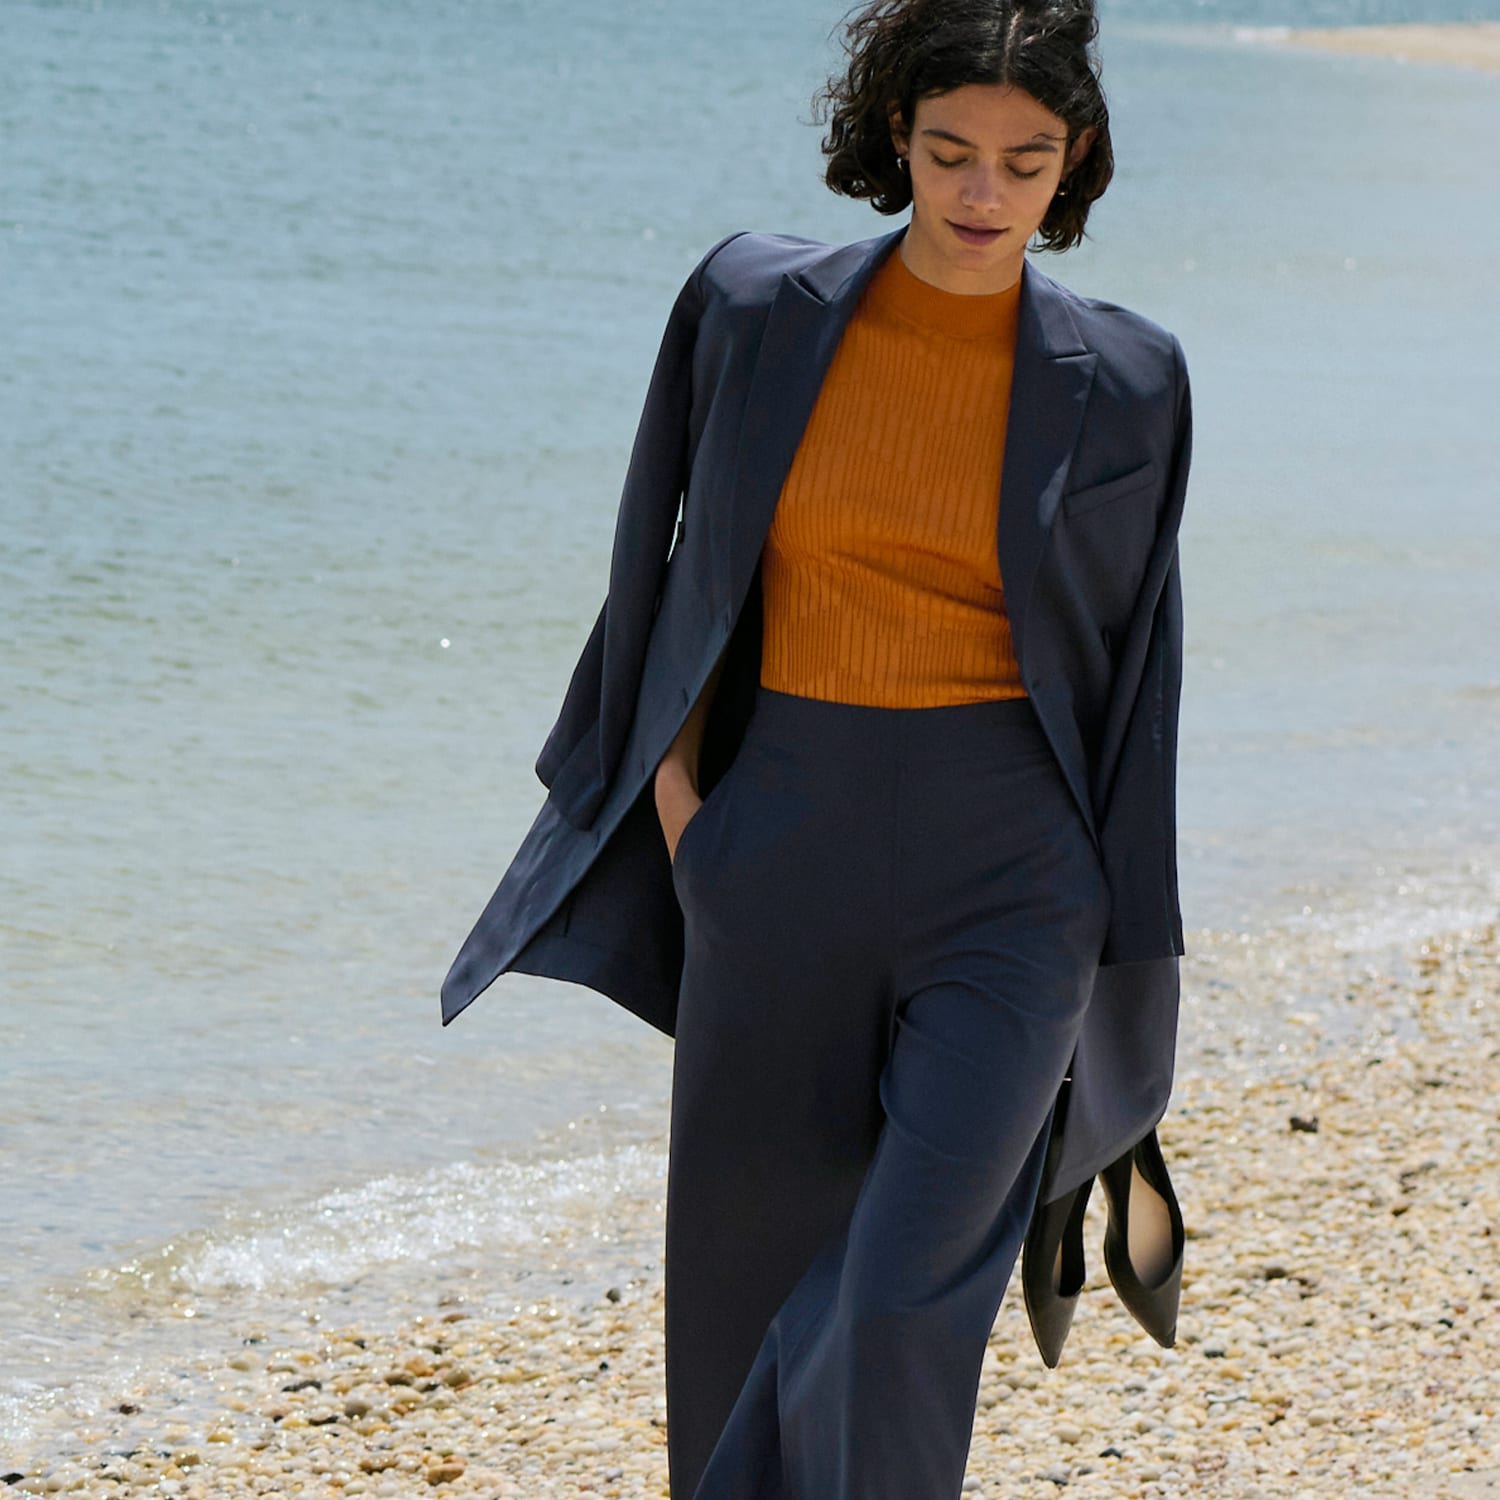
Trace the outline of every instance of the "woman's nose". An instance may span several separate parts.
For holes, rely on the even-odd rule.
[[[1002,197],[1000,172],[982,165],[975,165],[966,176],[961,195],[961,201],[965,207],[982,211],[998,205]]]

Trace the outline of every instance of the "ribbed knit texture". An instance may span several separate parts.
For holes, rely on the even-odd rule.
[[[1025,696],[1014,655],[997,555],[997,518],[1021,283],[995,295],[970,296],[943,291],[914,276],[895,251],[875,274],[846,326],[778,501],[763,556],[764,627],[761,683],[771,689],[810,698],[882,707],[929,707]]]

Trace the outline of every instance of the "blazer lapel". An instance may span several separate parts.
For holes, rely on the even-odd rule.
[[[829,365],[850,316],[867,282],[904,233],[904,227],[891,234],[839,247],[802,270],[784,273],[767,317],[747,396],[735,469],[731,533],[723,582],[732,615],[737,610],[753,577],[778,500]]]
[[[1083,345],[1067,307],[1067,292],[1028,261],[1024,263],[1018,311],[1017,340],[1002,470],[997,546],[1005,603],[1017,658],[1029,691],[1026,623],[1035,578],[1062,493],[1094,377],[1098,356]]]

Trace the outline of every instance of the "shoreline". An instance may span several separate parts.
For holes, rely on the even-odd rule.
[[[1499,1493],[1500,1407],[1491,1372],[1500,1365],[1500,1121],[1492,1086],[1500,1048],[1500,928],[1490,923],[1413,949],[1401,971],[1373,966],[1351,980],[1346,999],[1379,1025],[1372,1038],[1329,1048],[1315,1025],[1288,1024],[1281,1061],[1263,1073],[1229,1052],[1180,1081],[1161,1131],[1191,1235],[1178,1348],[1163,1352],[1130,1322],[1099,1268],[1103,1207],[1092,1204],[1087,1231],[1090,1277],[1060,1369],[1048,1373],[1032,1347],[1014,1278],[986,1355],[966,1493],[1021,1500],[1068,1490],[1087,1496],[1321,1497],[1334,1491],[1453,1500]],[[228,1327],[221,1355],[173,1372],[177,1383],[126,1391],[30,1461],[3,1463],[15,1493],[176,1494],[184,1500],[234,1500],[275,1486],[310,1493],[397,1498],[422,1493],[500,1500],[587,1494],[665,1500],[660,1262],[636,1253],[609,1274],[549,1242],[547,1269],[504,1289],[475,1274],[472,1295],[448,1280],[429,1287],[427,1305],[391,1326]],[[650,1243],[660,1202],[630,1195],[595,1212],[620,1246]],[[174,1388],[213,1408],[203,1421],[174,1416]]]
[[[1380,56],[1399,62],[1433,63],[1487,72],[1500,72],[1500,22],[1407,23],[1326,28],[1244,27],[1234,30],[1238,40],[1289,45],[1332,52]]]

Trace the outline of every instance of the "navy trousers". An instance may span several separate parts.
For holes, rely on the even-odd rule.
[[[984,1351],[1036,1199],[1052,1108],[1087,1005],[1108,916],[1108,891],[1093,845],[1028,700],[897,711],[836,704],[761,690],[739,754],[684,830],[672,870],[685,921],[685,959],[676,1030],[665,1248],[667,1427],[673,1500],[956,1500],[961,1491]]]

